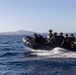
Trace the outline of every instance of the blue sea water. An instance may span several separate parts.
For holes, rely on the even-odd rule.
[[[22,39],[25,36],[14,36],[10,35],[12,36],[0,36],[0,75],[76,75],[76,53],[74,50],[73,52],[71,51],[66,50],[58,48],[56,48],[52,50],[49,51],[45,50],[34,50],[27,47],[23,44]]]

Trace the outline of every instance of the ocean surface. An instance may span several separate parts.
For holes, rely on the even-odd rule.
[[[0,75],[76,75],[76,51],[71,51],[63,49],[58,47],[48,51],[46,50],[34,50],[27,47],[23,44],[22,39],[25,36],[0,36]]]

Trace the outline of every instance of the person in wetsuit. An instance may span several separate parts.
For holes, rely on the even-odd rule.
[[[59,36],[59,46],[62,46],[64,41],[64,37],[62,31]]]
[[[52,30],[49,30],[49,32],[46,39],[47,41],[47,43],[51,43],[51,39],[53,35]]]
[[[64,39],[63,47],[64,46],[66,48],[71,48],[70,41],[70,37],[69,39],[68,34],[65,34]]]
[[[45,39],[43,38],[44,37],[39,34],[35,33],[34,36],[34,42],[41,44],[45,44]]]
[[[43,35],[42,37],[39,33],[38,36],[38,43],[43,44],[45,44],[45,39],[43,37]]]
[[[74,44],[75,40],[74,34],[71,34],[70,36],[70,40],[71,48],[74,48]]]
[[[53,36],[52,36],[50,41],[52,42],[53,46],[59,46],[59,39],[57,33],[58,32],[54,32]]]
[[[34,40],[33,38],[34,42],[38,43],[39,41],[37,33],[34,33]]]

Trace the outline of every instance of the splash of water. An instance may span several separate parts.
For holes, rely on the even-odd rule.
[[[76,58],[76,51],[71,51],[61,48],[57,47],[53,49],[48,51],[46,50],[37,50],[31,49],[32,53],[33,54],[38,56],[42,56],[51,58],[55,57],[56,58],[60,57],[58,58]]]

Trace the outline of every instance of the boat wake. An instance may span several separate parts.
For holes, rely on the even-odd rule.
[[[48,51],[46,50],[37,50],[31,49],[31,53],[34,55],[47,57],[52,58],[76,58],[76,51],[71,51],[58,47],[57,47],[53,49]]]

